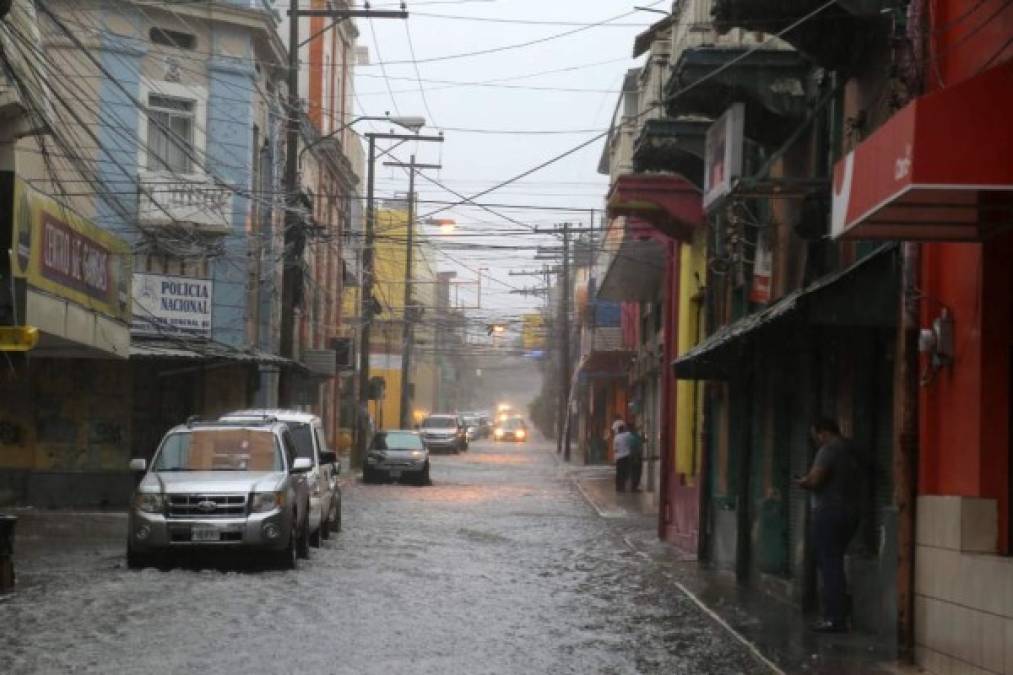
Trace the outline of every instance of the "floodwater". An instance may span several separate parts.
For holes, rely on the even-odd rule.
[[[462,455],[433,457],[433,486],[347,484],[344,494],[344,531],[326,542],[293,572],[262,570],[235,559],[208,569],[193,560],[166,569],[126,570],[122,557],[125,534],[115,520],[106,528],[73,528],[62,535],[25,531],[18,550],[19,591],[0,603],[0,673],[376,673],[386,675],[405,673],[475,674],[486,673],[764,673],[767,668],[668,582],[660,566],[628,549],[619,523],[600,518],[584,501],[546,444],[497,444],[483,440]]]

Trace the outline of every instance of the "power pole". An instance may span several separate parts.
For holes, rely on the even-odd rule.
[[[375,179],[376,139],[403,141],[444,142],[443,136],[412,135],[389,133],[366,133],[368,143],[366,226],[363,252],[362,291],[360,302],[361,327],[360,332],[359,371],[356,434],[352,462],[353,467],[361,467],[364,460],[369,440],[368,435],[368,412],[371,328],[373,309],[372,299],[375,220]]]
[[[560,382],[557,445],[557,453],[562,451],[564,460],[568,461],[570,457],[569,437],[567,420],[568,416],[570,381],[571,377],[570,350],[570,300],[569,296],[570,288],[570,267],[569,263],[570,233],[569,223],[564,223],[562,227],[563,241],[562,264],[560,282],[560,353],[561,357],[560,368]]]
[[[397,162],[384,162],[385,166],[405,168],[409,170],[409,183],[407,215],[406,259],[404,285],[403,316],[401,373],[399,415],[399,426],[403,429],[411,428],[410,419],[411,394],[410,385],[412,349],[414,338],[414,324],[418,317],[412,299],[414,233],[415,225],[415,174],[418,169],[439,169],[443,167],[438,164],[418,164],[413,153],[408,164]]]
[[[303,224],[297,214],[299,183],[298,161],[299,153],[299,139],[302,121],[302,113],[299,96],[299,53],[302,46],[299,41],[299,19],[303,17],[321,17],[333,20],[331,26],[350,18],[393,18],[406,19],[408,14],[403,3],[400,10],[342,9],[299,9],[299,0],[290,0],[289,18],[288,65],[288,95],[286,135],[286,162],[284,182],[285,197],[284,240],[281,304],[280,349],[282,355],[289,358],[294,357],[295,307],[301,303],[300,291],[302,271],[300,263],[304,252],[306,238]]]

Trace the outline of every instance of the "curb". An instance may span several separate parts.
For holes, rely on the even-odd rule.
[[[729,624],[716,612],[708,606],[682,583],[670,578],[671,583],[713,621],[726,631],[749,651],[753,657],[777,675],[787,675],[785,671],[764,655],[760,649],[755,644],[740,633]],[[630,538],[624,535],[622,539],[625,545],[634,553],[646,561],[651,561],[650,555],[636,547]]]
[[[616,519],[624,517],[626,515],[625,511],[605,511],[593,500],[581,483],[579,479],[572,479],[572,481],[586,502],[592,507],[599,517],[606,519]]]

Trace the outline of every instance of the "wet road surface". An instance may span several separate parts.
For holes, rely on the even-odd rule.
[[[465,455],[433,457],[433,486],[348,484],[344,492],[344,532],[324,544],[294,572],[229,567],[204,570],[192,563],[163,570],[127,571],[122,563],[122,536],[76,538],[71,545],[53,549],[47,541],[29,541],[20,549],[19,592],[0,604],[0,673],[72,672],[123,673],[470,673],[759,673],[770,672],[670,584],[661,565],[634,553],[624,543],[621,523],[600,518],[585,502],[546,444],[498,444],[478,441]]]

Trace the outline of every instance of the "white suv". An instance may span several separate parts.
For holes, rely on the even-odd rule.
[[[306,475],[310,490],[309,527],[309,540],[311,545],[319,547],[322,539],[329,539],[330,533],[341,531],[341,494],[337,479],[341,469],[335,453],[327,447],[322,420],[314,414],[296,410],[272,409],[248,409],[231,412],[223,416],[221,420],[252,420],[272,418],[287,425],[294,441],[297,457],[309,459],[313,464]]]

